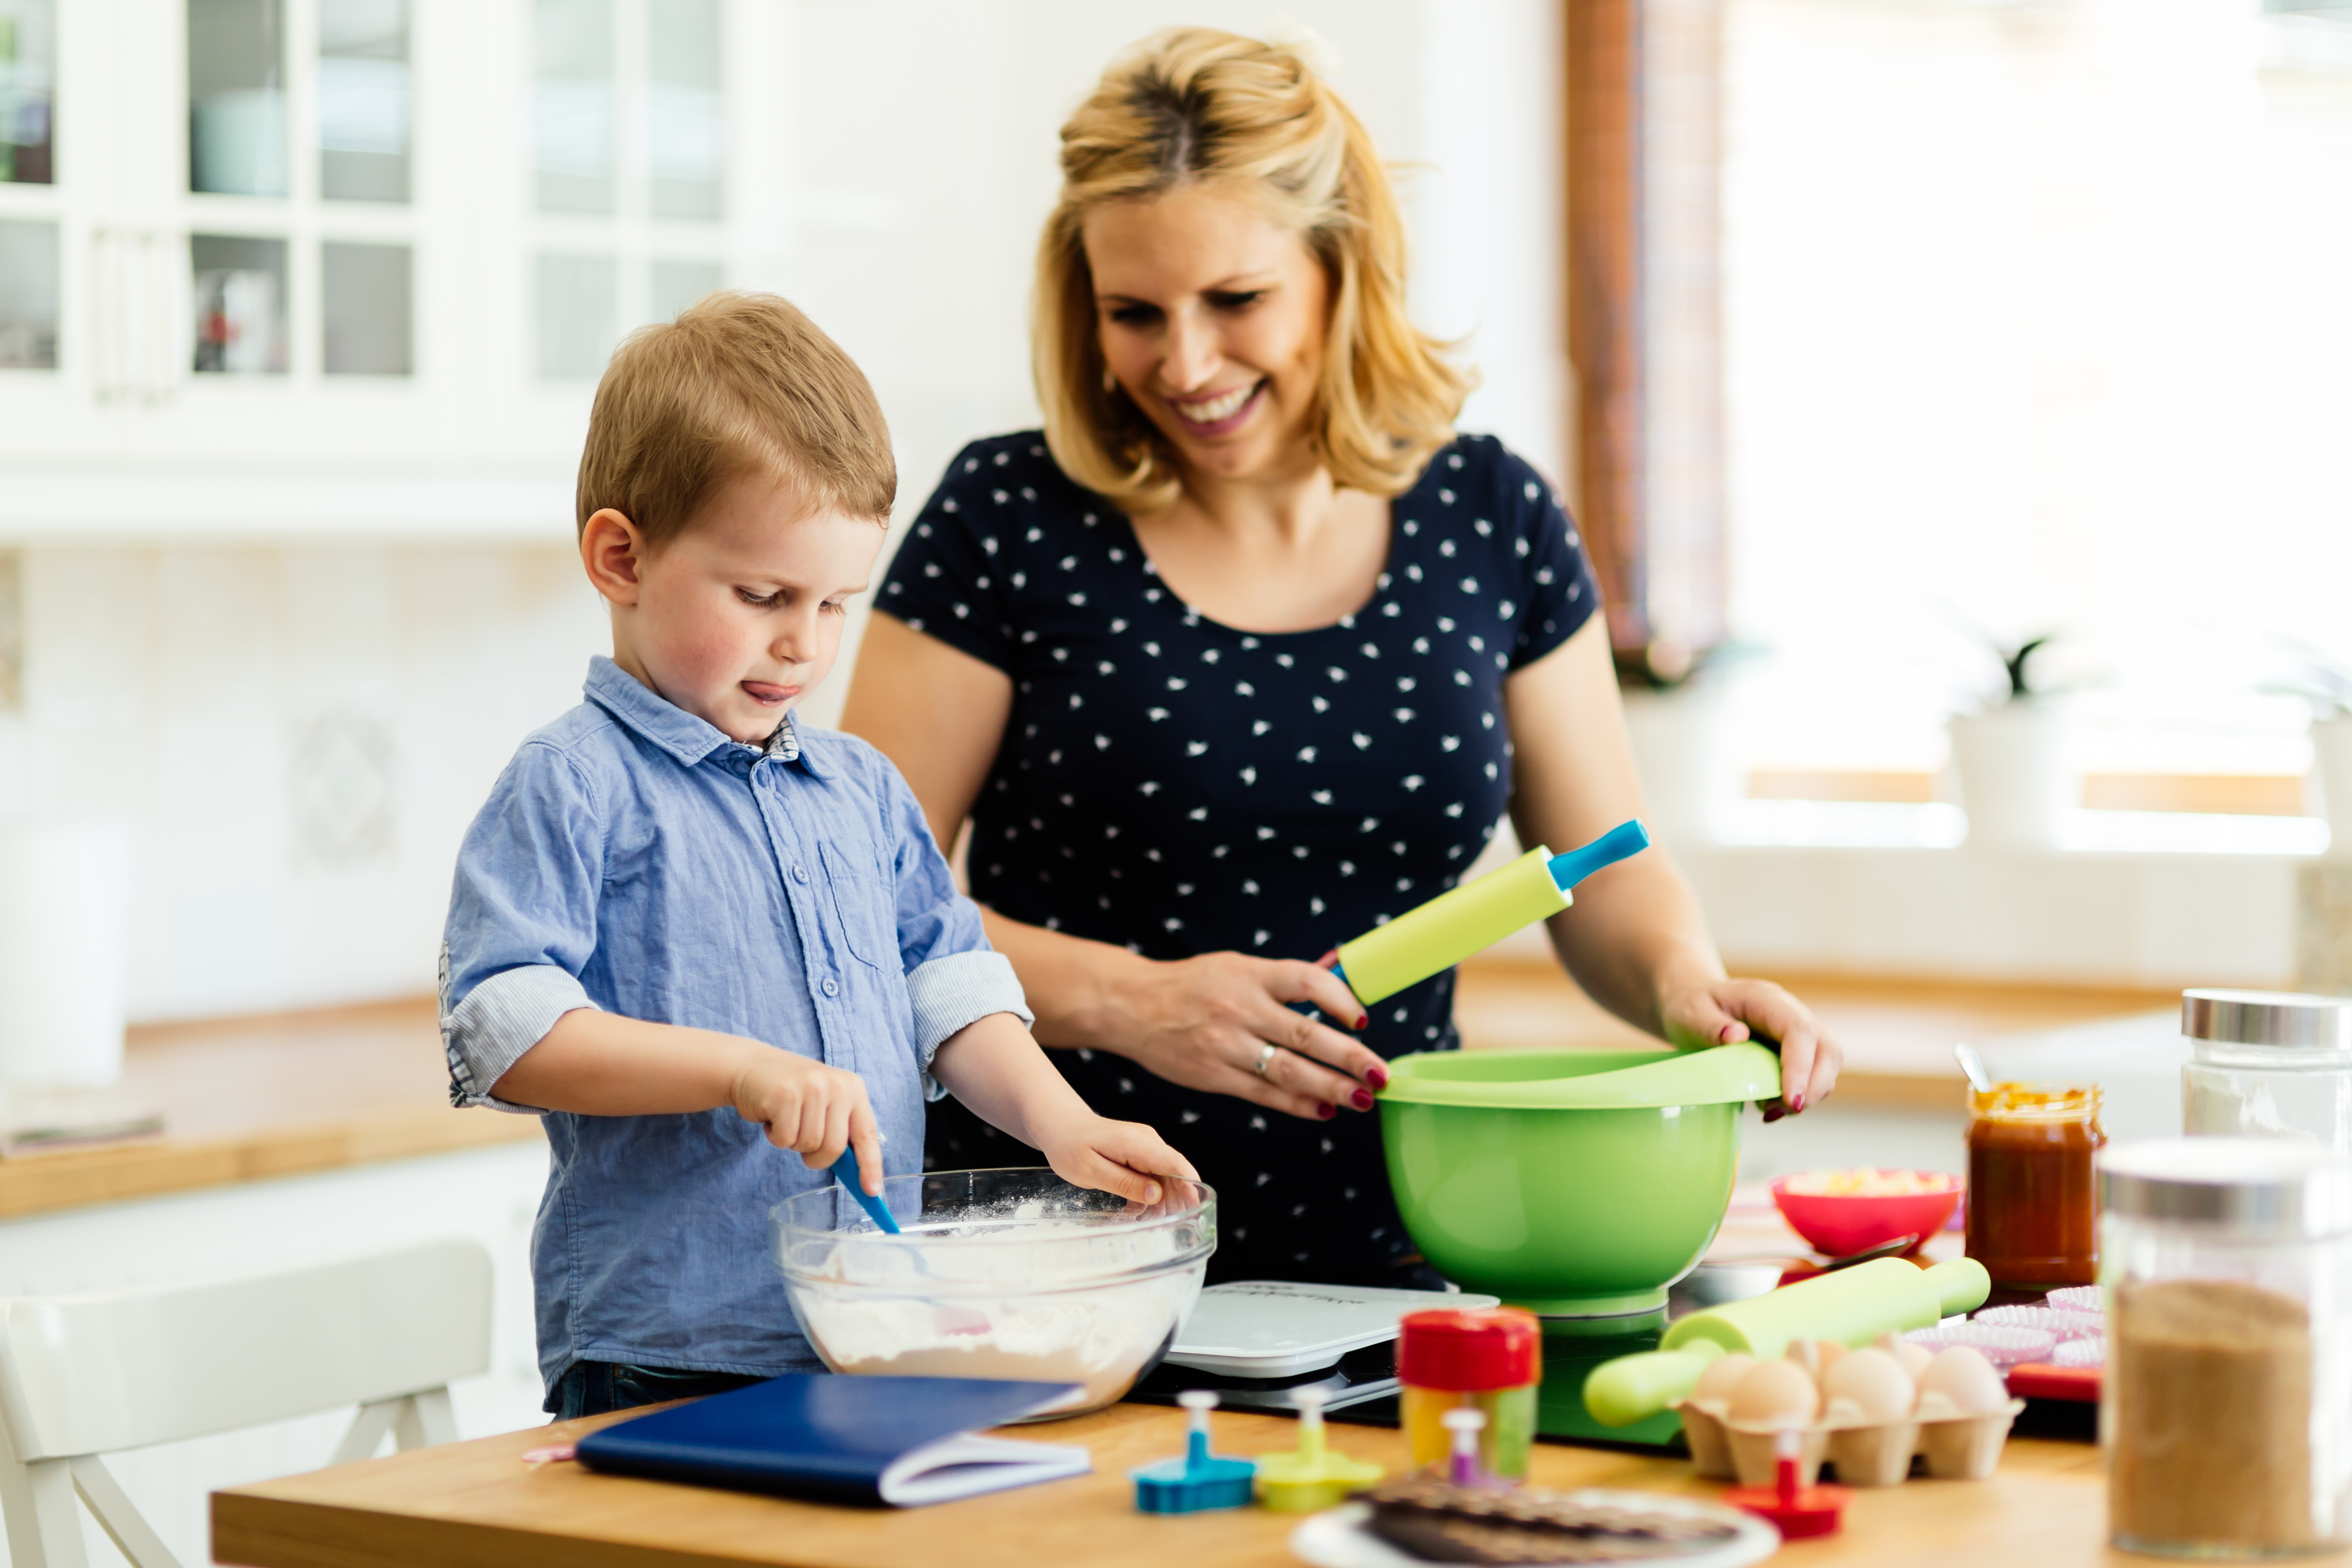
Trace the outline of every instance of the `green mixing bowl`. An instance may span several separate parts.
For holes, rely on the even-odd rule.
[[[1691,1052],[1562,1050],[1415,1054],[1397,1060],[1379,1098],[1389,1176],[1408,1231],[1426,1259],[1451,1281],[1552,1317],[1603,1317],[1654,1311],[1664,1306],[1667,1288],[1695,1267],[1721,1223],[1736,1177],[1739,1105],[1779,1094],[1779,1059],[1761,1046],[1744,1044]]]

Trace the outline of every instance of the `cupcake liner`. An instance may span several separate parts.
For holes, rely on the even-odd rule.
[[[1969,1321],[1915,1331],[1906,1336],[1909,1341],[1938,1351],[1961,1344],[1979,1351],[1996,1369],[2003,1371],[2013,1365],[2046,1360],[2057,1342],[2057,1336],[2045,1329],[1987,1325]]]
[[[2105,1324],[2105,1314],[2050,1307],[2010,1306],[1983,1309],[1969,1321],[1976,1325],[2047,1331],[2061,1343],[2104,1334]]]

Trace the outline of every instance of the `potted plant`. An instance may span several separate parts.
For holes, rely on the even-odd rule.
[[[2032,660],[2054,640],[2042,635],[2015,645],[1993,644],[2007,679],[1998,694],[1975,710],[1956,715],[1947,724],[1972,847],[2043,852],[2057,847],[2062,817],[2077,805],[2079,791],[2063,700],[2058,693],[2035,680]]]

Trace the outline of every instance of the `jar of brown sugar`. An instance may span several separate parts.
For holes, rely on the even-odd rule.
[[[2275,1140],[2209,1137],[2124,1143],[2099,1156],[2103,1266],[2111,1336],[2099,1417],[2108,1462],[2110,1539],[2123,1550],[2187,1557],[2266,1557],[2330,1551],[2352,1542],[2352,1165],[2322,1146]]]

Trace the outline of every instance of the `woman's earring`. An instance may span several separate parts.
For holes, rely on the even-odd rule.
[[[1106,395],[1116,395],[1118,389],[1118,385],[1116,376],[1106,363],[1102,372],[1102,389]]]

